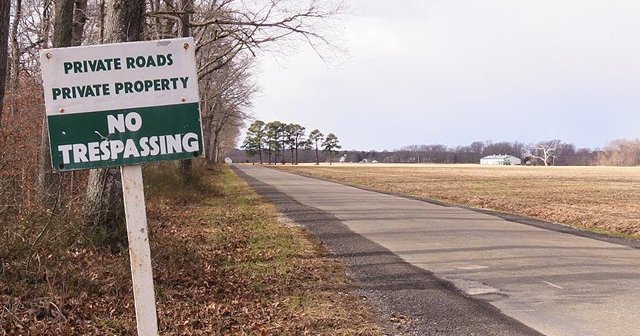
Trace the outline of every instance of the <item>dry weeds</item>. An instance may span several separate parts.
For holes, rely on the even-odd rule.
[[[343,266],[331,257],[299,228],[286,226],[280,223],[274,206],[260,197],[228,169],[203,174],[201,178],[184,182],[176,177],[175,169],[145,169],[151,246],[161,335],[381,335],[374,316],[360,298],[348,293],[352,287],[345,275]],[[127,252],[116,253],[92,244],[90,239],[83,239],[79,231],[73,232],[56,231],[60,242],[40,250],[29,267],[20,256],[3,253],[0,257],[5,268],[0,270],[0,335],[135,335],[135,321]],[[25,250],[13,241],[3,241],[18,251]]]
[[[597,231],[606,231],[617,234],[640,236],[640,167],[492,167],[472,165],[379,165],[336,164],[332,166],[277,166],[280,169],[366,187],[372,189],[488,209],[522,215]]]

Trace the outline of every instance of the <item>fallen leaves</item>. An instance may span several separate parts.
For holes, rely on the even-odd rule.
[[[299,227],[280,223],[275,207],[256,195],[245,183],[224,167],[215,171],[197,170],[200,179],[183,182],[170,165],[159,165],[145,169],[149,226],[160,333],[166,335],[377,335],[381,333],[369,308],[359,297],[349,294],[351,286],[340,263],[333,259]],[[38,254],[38,260],[28,270],[18,263],[4,263],[9,266],[0,277],[0,331],[10,335],[135,335],[135,319],[127,252],[115,253],[91,244],[91,240],[73,239],[79,232],[63,231],[56,234],[71,236],[60,241],[69,243],[49,246]]]

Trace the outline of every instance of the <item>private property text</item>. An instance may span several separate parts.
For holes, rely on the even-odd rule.
[[[63,99],[72,99],[90,97],[116,95],[121,94],[171,90],[187,89],[189,77],[172,77],[110,83],[105,83],[86,85],[79,85],[64,87],[56,87],[52,88],[52,94],[53,100]],[[118,70],[170,66],[174,64],[173,59],[173,55],[169,53],[165,55],[160,54],[154,55],[119,58],[112,58],[77,61],[63,62],[64,74],[76,74]]]

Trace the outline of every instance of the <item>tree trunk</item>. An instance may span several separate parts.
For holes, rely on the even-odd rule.
[[[83,41],[84,31],[84,27],[87,20],[87,0],[76,0],[75,2],[74,15],[72,29],[72,40],[71,45],[76,46],[80,46]]]
[[[154,20],[154,28],[155,34],[154,38],[156,39],[160,39],[162,38],[161,33],[162,29],[161,28],[161,21],[160,17],[156,17]],[[161,10],[160,1],[161,0],[151,0],[150,2],[151,10],[152,12],[159,11]]]
[[[169,36],[173,36],[174,32],[174,27],[177,21],[173,20],[164,20],[164,24],[162,26],[158,26],[161,35],[160,38],[165,38]],[[172,0],[166,0],[162,1],[164,5],[162,10],[167,11],[171,10],[174,6],[174,1]]]
[[[220,163],[224,163],[225,162],[223,158],[222,158],[224,142],[220,142],[217,147],[216,154],[216,162]]]
[[[262,165],[263,163],[263,158],[262,149],[260,146],[259,151],[260,164]]]
[[[50,153],[50,145],[48,135],[47,117],[45,115],[42,127],[39,156],[38,189],[41,200],[46,204],[52,204],[61,186],[61,178],[60,174],[54,173],[52,167]],[[55,2],[54,30],[53,35],[53,47],[57,48],[67,47],[71,46],[72,32],[73,8],[74,0],[60,0]]]
[[[181,33],[182,37],[186,37],[190,36],[190,28],[189,26],[190,14],[188,13],[191,8],[191,4],[192,0],[181,0],[181,5],[182,9],[185,13],[180,16],[181,22]]]
[[[11,115],[15,115],[17,109],[16,102],[17,94],[19,87],[20,63],[20,47],[18,41],[18,34],[19,24],[21,20],[22,12],[22,0],[16,0],[15,7],[15,13],[14,20],[12,26],[11,40],[12,52],[12,87],[13,97],[11,107]]]
[[[315,151],[316,157],[316,165],[319,165],[319,155],[317,143],[316,141]]]
[[[190,19],[190,14],[186,13],[190,8],[191,4],[191,0],[182,0],[182,8],[185,13],[181,17],[182,24],[181,25],[181,33],[182,37],[186,37],[190,36],[190,31],[188,23]],[[188,159],[179,161],[179,168],[180,174],[183,178],[187,178],[191,176],[192,172],[192,159]]]
[[[285,165],[285,157],[286,151],[285,146],[285,142],[283,139],[282,144],[282,165]]]
[[[38,169],[38,189],[39,197],[43,204],[50,205],[54,203],[56,195],[61,187],[61,176],[53,171],[50,153],[50,146],[48,134],[48,128],[47,119],[46,115],[43,119],[41,134],[41,141],[39,149],[39,161],[40,163]]]
[[[51,27],[51,8],[53,5],[52,0],[47,0],[44,4],[43,15],[41,29],[39,32],[40,39],[42,40],[41,48],[49,48],[49,34]]]
[[[85,223],[94,227],[104,234],[103,238],[105,242],[112,247],[124,246],[127,239],[124,227],[124,214],[122,184],[118,169],[96,169],[90,171],[84,209]],[[143,32],[145,0],[113,0],[108,3],[105,25],[105,42],[110,43],[128,42],[141,40]]]
[[[2,126],[2,109],[3,105],[5,88],[5,84],[7,69],[6,67],[7,63],[7,48],[9,27],[10,13],[10,1],[1,1],[0,4],[0,129]]]
[[[205,148],[206,154],[205,153],[206,159],[208,164],[217,163],[216,158],[217,136],[216,128],[212,116],[206,119],[209,120],[205,125],[204,134],[210,134],[204,138],[203,142],[206,142]]]
[[[123,249],[126,245],[127,240],[125,224],[121,176],[118,169],[98,169],[91,170],[89,175],[84,208],[84,216],[85,224],[95,229],[99,240],[116,251]]]
[[[107,9],[107,13],[105,21],[105,43],[111,43],[128,42],[139,41],[142,39],[144,23],[145,0],[111,0],[108,4]]]
[[[100,32],[99,36],[100,40],[100,44],[104,44],[104,36],[105,28],[104,30],[105,20],[105,0],[101,0],[99,6],[99,22]]]
[[[54,30],[53,37],[53,47],[56,48],[67,47],[71,46],[72,32],[73,24],[72,26],[73,14],[74,0],[59,0],[55,2]]]
[[[213,159],[214,163],[219,163],[219,159],[218,154],[219,156],[219,135],[218,133],[214,133],[213,136],[213,142],[212,146],[213,154]]]
[[[209,128],[208,134],[211,134],[208,138],[206,149],[207,151],[207,155],[206,155],[208,164],[209,163],[216,163],[215,159],[215,155],[216,137],[215,133],[211,131],[212,127],[211,125]]]

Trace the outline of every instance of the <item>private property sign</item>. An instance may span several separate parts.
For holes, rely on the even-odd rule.
[[[60,171],[120,166],[127,227],[138,335],[158,335],[157,318],[143,186],[141,163],[164,160],[188,159],[203,154],[203,147],[194,41],[191,37],[178,39],[44,50],[40,54],[53,169]]]
[[[44,50],[40,55],[53,168],[59,171],[108,167],[137,164],[154,161],[187,159],[202,155],[203,146],[199,107],[199,101],[194,42],[192,37],[175,39]]]

